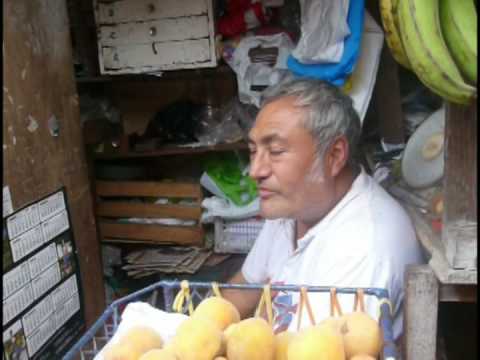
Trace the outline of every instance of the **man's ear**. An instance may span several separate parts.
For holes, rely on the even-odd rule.
[[[327,170],[331,177],[335,177],[341,172],[346,165],[347,161],[349,157],[349,151],[350,151],[348,142],[345,136],[341,136],[336,138],[329,148],[326,155],[326,160]]]

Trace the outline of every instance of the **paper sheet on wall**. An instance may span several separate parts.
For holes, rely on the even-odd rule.
[[[73,232],[70,225],[65,188],[21,208],[4,218],[3,247],[3,291],[2,302],[3,348],[7,359],[28,359],[33,360],[62,358],[63,354],[83,332],[85,326],[81,301],[81,288]],[[4,204],[6,191],[4,186]]]

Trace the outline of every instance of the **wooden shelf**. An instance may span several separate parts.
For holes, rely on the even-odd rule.
[[[142,152],[114,153],[93,153],[94,159],[119,159],[152,157],[168,155],[187,154],[196,154],[200,153],[224,151],[237,150],[244,150],[248,149],[248,144],[242,141],[237,143],[220,144],[209,146],[200,146],[196,147],[178,146],[172,145],[163,147],[155,150]]]
[[[162,71],[161,75],[145,74],[111,75],[89,76],[82,77],[80,76],[76,77],[76,82],[79,84],[101,83],[110,82],[121,82],[144,81],[157,81],[163,79],[174,79],[202,77],[230,76],[235,76],[235,74],[231,68],[225,63],[214,68],[206,68]]]

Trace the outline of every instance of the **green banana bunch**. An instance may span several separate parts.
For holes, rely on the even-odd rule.
[[[379,4],[382,24],[385,31],[385,39],[394,59],[400,64],[406,68],[411,69],[410,64],[402,44],[398,28],[398,24],[397,11],[398,0],[380,0]]]
[[[475,5],[473,0],[440,0],[440,18],[443,36],[453,58],[457,64],[459,69],[468,81],[475,84],[477,83],[477,14]]]
[[[450,102],[461,104],[469,104],[476,95],[476,88],[465,83],[446,45],[442,35],[439,12],[439,0],[399,0],[398,9],[400,32],[401,39],[413,70],[422,82],[438,95]]]

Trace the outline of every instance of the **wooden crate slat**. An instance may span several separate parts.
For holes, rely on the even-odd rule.
[[[97,195],[106,197],[111,196],[123,196],[127,197],[131,196],[146,197],[164,197],[187,198],[201,198],[201,188],[199,184],[191,183],[181,183],[177,182],[173,183],[151,182],[134,181],[96,181],[96,191]]]
[[[100,233],[102,238],[116,238],[138,240],[154,241],[157,243],[163,243],[185,245],[199,245],[203,244],[203,231],[201,227],[164,226],[160,225],[140,224],[132,224],[112,223],[103,221],[99,221],[99,227]]]
[[[100,201],[97,206],[97,215],[107,217],[126,217],[149,218],[173,218],[195,220],[199,220],[202,212],[201,207],[193,207],[178,205],[144,204],[146,203],[117,202],[109,201]]]

